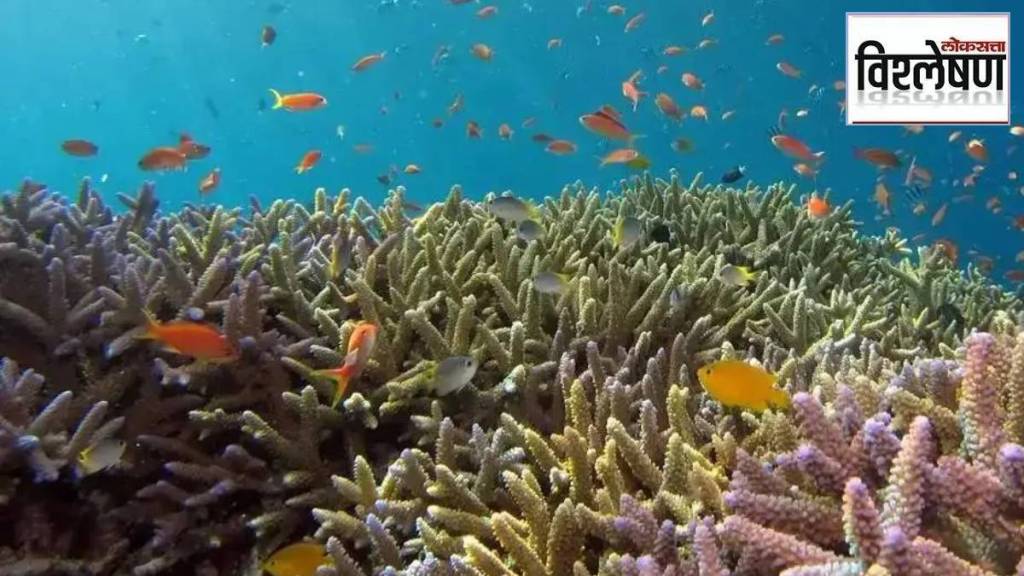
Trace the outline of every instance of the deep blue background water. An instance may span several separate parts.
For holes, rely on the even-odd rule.
[[[309,199],[315,187],[350,188],[357,194],[378,201],[387,191],[375,178],[393,165],[419,164],[422,174],[398,177],[416,201],[441,199],[453,183],[461,183],[470,199],[507,188],[523,196],[550,196],[575,179],[607,189],[629,172],[596,164],[608,146],[579,126],[578,116],[609,102],[621,110],[659,176],[676,166],[687,178],[700,169],[714,182],[733,165],[744,164],[754,181],[794,180],[808,193],[815,184],[793,174],[792,163],[772,148],[765,134],[782,109],[810,108],[806,119],[789,118],[789,131],[828,155],[817,184],[839,200],[854,199],[867,233],[898,225],[908,237],[926,232],[925,243],[942,236],[999,259],[998,275],[1012,266],[1024,233],[1009,227],[1011,217],[1024,213],[1024,199],[1006,173],[1024,168],[1006,127],[965,128],[961,142],[946,143],[953,128],[928,127],[922,135],[907,135],[901,127],[844,127],[832,82],[844,78],[844,12],[848,10],[1011,11],[1019,1],[875,1],[867,2],[622,0],[626,17],[607,15],[608,2],[597,0],[577,18],[581,0],[494,0],[500,14],[486,21],[474,16],[481,4],[451,5],[448,0],[403,0],[384,8],[375,0],[299,0],[135,2],[94,0],[58,1],[6,0],[0,3],[0,38],[5,39],[0,70],[6,88],[0,91],[0,188],[12,188],[26,175],[70,192],[82,176],[109,176],[99,187],[111,200],[114,192],[132,192],[144,179],[153,179],[166,208],[197,200],[197,181],[216,165],[223,170],[223,184],[210,200],[236,206],[252,194],[265,202],[281,197]],[[878,223],[870,198],[877,170],[851,156],[852,146],[879,146],[907,151],[936,174],[926,216],[913,217],[898,185],[903,173],[889,176],[896,214]],[[181,173],[142,173],[135,164],[146,149],[174,143],[180,130],[213,147],[213,154]],[[648,98],[634,114],[621,94],[620,82],[639,67],[647,73],[642,90],[669,93],[685,108],[701,103],[710,110],[710,123],[687,118],[681,126],[666,121]],[[968,137],[984,138],[993,158],[968,203],[953,205],[945,222],[933,229],[929,216],[943,201],[965,192],[950,183],[968,173],[973,163],[962,151]],[[283,92],[314,90],[328,97],[328,108],[303,114],[269,110],[271,86]],[[528,138],[537,130],[578,143],[578,154],[556,158]],[[98,157],[83,159],[62,155],[58,143],[67,138],[87,138],[101,146]],[[1023,60],[1014,49],[1012,113],[1021,124]],[[666,44],[694,46],[703,38],[714,38],[718,45],[671,59],[660,55]],[[307,149],[323,150],[323,161],[307,174],[296,175],[293,168]],[[349,69],[360,56],[387,49],[385,61],[359,75]],[[703,94],[684,89],[678,78],[683,71],[695,72],[707,84]],[[672,151],[670,142],[681,135],[693,140],[697,149],[685,156]],[[804,70],[803,79],[786,78],[774,68],[783,59]],[[481,62],[468,52],[476,41],[492,46],[493,61]],[[273,25],[279,34],[275,45],[262,49],[259,36],[263,24]],[[434,70],[430,59],[440,44],[451,44],[451,58]],[[457,92],[465,95],[465,111],[449,119],[445,111]],[[624,35],[625,20],[643,10],[648,18],[638,30]],[[467,140],[464,126],[472,118],[484,128],[483,140]],[[1001,196],[1004,212],[997,216],[984,209],[987,197]],[[517,131],[510,143],[497,138],[496,129],[504,121]],[[773,32],[786,35],[782,46],[767,47],[764,40]],[[1024,20],[1012,18],[1012,40],[1020,39]],[[812,83],[827,88],[819,101],[807,95]],[[373,154],[357,155],[352,146],[372,143]],[[713,8],[716,21],[703,29],[700,18]],[[561,49],[545,48],[552,36],[564,39]],[[728,123],[718,119],[727,108],[738,112]],[[537,117],[534,128],[520,129],[522,120]],[[446,120],[441,130],[430,126],[436,116]],[[664,62],[670,71],[658,76],[654,70]]]

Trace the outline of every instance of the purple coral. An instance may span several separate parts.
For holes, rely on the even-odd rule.
[[[882,510],[883,524],[887,531],[887,539],[890,528],[898,527],[902,536],[909,539],[917,536],[921,523],[921,514],[925,505],[926,477],[933,449],[930,422],[925,417],[917,417],[912,423],[909,431],[901,443],[901,449],[894,462],[889,480],[888,493]]]
[[[989,468],[995,469],[998,451],[1004,440],[1004,433],[1001,425],[1002,419],[1002,411],[999,397],[1000,389],[996,384],[998,376],[991,373],[995,359],[998,354],[996,337],[986,333],[975,333],[969,337],[966,343],[966,367],[961,389],[960,414],[963,425],[963,446],[967,455]]]

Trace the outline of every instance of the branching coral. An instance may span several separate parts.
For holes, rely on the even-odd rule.
[[[116,215],[86,181],[73,202],[28,182],[0,202],[0,352],[6,358],[0,397],[0,490],[14,521],[46,526],[61,544],[50,558],[29,540],[0,537],[0,562],[19,571],[164,573],[196,566],[209,573],[236,573],[285,542],[315,533],[327,541],[335,573],[388,570],[498,574],[705,573],[793,565],[748,542],[754,533],[802,562],[833,563],[839,571],[865,558],[887,567],[927,556],[935,567],[970,561],[1001,570],[1017,548],[1004,515],[993,514],[992,488],[1018,507],[1022,499],[1019,445],[1024,439],[1024,343],[1011,348],[1004,311],[1019,311],[1019,303],[978,278],[961,275],[929,251],[911,265],[902,239],[862,237],[845,207],[821,221],[812,221],[784,185],[741,190],[682,183],[674,173],[668,181],[639,177],[605,197],[576,183],[542,204],[542,237],[529,242],[458,189],[411,220],[400,187],[378,208],[344,190],[334,197],[319,189],[308,206],[285,199],[247,210],[192,205],[165,215],[148,183]],[[754,359],[775,372],[797,401],[797,423],[784,413],[740,414],[723,409],[694,384],[694,369],[722,357]],[[138,338],[147,316],[210,323],[224,333],[239,358],[226,364],[195,363]],[[340,365],[355,320],[374,322],[380,330],[371,359],[338,410],[328,406],[333,390],[314,370]],[[430,368],[450,355],[472,355],[481,365],[470,386],[442,398],[435,393]],[[85,447],[114,436],[129,445],[119,466],[79,479],[70,465]],[[650,239],[619,250],[607,235],[619,215],[671,230],[669,243]],[[878,520],[859,503],[863,534],[853,542],[838,508],[843,497],[876,505]],[[753,266],[761,275],[751,287],[726,287],[718,273],[728,264]],[[954,363],[967,327],[992,330],[997,336],[972,339],[962,385]],[[547,271],[567,274],[566,288],[553,296],[533,289],[533,276]],[[937,501],[934,495],[968,479],[978,490]],[[92,540],[63,533],[70,517],[80,527],[98,526]],[[906,439],[923,436],[921,415],[935,434],[909,450]],[[59,510],[46,502],[55,489],[66,492]],[[945,359],[901,365],[925,353]],[[1004,379],[997,394],[982,384],[994,378]]]

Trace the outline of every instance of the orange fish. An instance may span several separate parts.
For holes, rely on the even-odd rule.
[[[304,154],[304,155],[295,169],[297,174],[301,174],[313,168],[320,159],[322,155],[319,150],[311,150]]]
[[[879,148],[854,148],[854,156],[880,168],[893,168],[901,166],[902,163],[895,153],[885,149]]]
[[[264,25],[261,30],[261,41],[262,47],[266,47],[273,44],[275,40],[277,35],[276,30],[272,26],[268,25]]]
[[[682,74],[681,79],[682,83],[687,87],[694,90],[703,90],[704,85],[701,79],[694,74],[689,72],[687,72]]]
[[[190,135],[186,133],[182,133],[179,138],[179,142],[178,149],[185,155],[188,160],[193,160],[205,158],[211,151],[210,147],[199,143],[195,142]]]
[[[289,111],[301,111],[317,109],[323,107],[327,104],[327,99],[321,95],[314,93],[302,93],[282,94],[274,89],[269,89],[275,100],[272,110],[282,108]]]
[[[633,112],[637,109],[640,99],[646,96],[647,93],[639,90],[632,79],[622,82],[622,94],[633,104]]]
[[[717,44],[717,40],[713,38],[705,38],[700,41],[697,48],[702,50]]]
[[[836,91],[844,91],[846,88],[846,84],[844,80],[836,80],[833,84],[833,89]]]
[[[982,162],[983,163],[988,162],[989,155],[983,141],[979,139],[971,139],[965,147],[965,151],[969,157],[978,162]]]
[[[785,154],[790,157],[804,162],[813,163],[820,162],[824,154],[823,151],[815,153],[806,144],[792,136],[781,134],[776,134],[771,137],[771,141],[774,146]]]
[[[690,113],[691,117],[702,119],[706,122],[710,121],[709,120],[707,108],[702,105],[696,105],[691,108]]]
[[[547,145],[546,150],[548,152],[557,155],[566,155],[575,153],[577,149],[576,145],[572,142],[567,140],[553,140]]]
[[[959,254],[959,249],[957,244],[951,240],[942,238],[939,238],[933,244],[933,250],[939,251],[941,253],[954,265],[957,263]]]
[[[670,96],[666,93],[662,92],[657,94],[655,98],[655,102],[660,111],[666,116],[673,119],[678,122],[683,120],[684,113]]]
[[[148,171],[156,171],[179,170],[184,169],[187,159],[186,155],[177,148],[173,147],[159,147],[153,149],[148,152],[139,160],[138,165],[140,169]]]
[[[550,50],[555,49],[561,47],[563,42],[561,38],[551,38],[547,43],[547,49]]]
[[[607,9],[607,13],[611,15],[617,15],[615,16],[623,15],[626,11],[624,7],[620,5],[610,5]]]
[[[589,130],[603,137],[614,140],[630,141],[635,138],[626,127],[618,118],[617,114],[610,114],[604,108],[594,113],[582,115],[579,120],[582,125]]]
[[[157,320],[149,313],[145,311],[146,317],[145,331],[138,338],[154,340],[162,344],[168,351],[190,357],[203,362],[225,362],[234,360],[236,355],[234,350],[227,338],[211,325],[187,321],[174,321],[162,323]]]
[[[799,175],[806,178],[817,178],[818,170],[805,163],[798,163],[793,166],[795,172]]]
[[[600,167],[603,167],[609,164],[625,164],[635,160],[641,155],[636,149],[626,148],[612,151],[602,158],[600,163]]]
[[[371,154],[374,150],[373,144],[367,144],[363,143],[353,145],[353,151],[359,154],[364,155]]]
[[[630,19],[626,24],[624,28],[624,32],[628,33],[636,29],[645,21],[646,17],[644,12],[641,12]]]
[[[62,150],[66,153],[72,156],[83,157],[94,156],[98,151],[98,147],[90,141],[79,139],[71,139],[63,142],[61,145]]]
[[[801,70],[798,69],[784,60],[777,63],[776,67],[780,72],[789,77],[794,78],[800,78],[802,74]]]
[[[476,16],[481,19],[485,19],[494,16],[498,13],[498,7],[493,5],[489,5],[481,8],[476,12]]]
[[[211,193],[219,186],[221,178],[221,172],[219,168],[215,168],[199,182],[198,189],[201,196],[207,195]]]
[[[554,139],[553,137],[545,133],[538,133],[531,136],[531,141],[539,143],[545,143],[553,141]]]
[[[336,407],[344,395],[351,380],[359,375],[367,364],[374,348],[379,328],[371,322],[361,321],[356,326],[350,336],[348,341],[346,357],[342,365],[338,368],[314,371],[316,375],[336,381],[336,390],[332,403],[332,407]]]
[[[513,131],[510,126],[506,123],[502,123],[498,129],[498,134],[501,139],[505,140],[509,140],[513,135]]]
[[[874,201],[883,210],[883,216],[887,216],[891,215],[891,194],[884,182],[876,182],[874,193]]]
[[[816,193],[812,193],[811,197],[808,199],[806,208],[809,217],[813,220],[819,220],[828,216],[831,211],[830,205],[826,199],[819,197]]]
[[[1024,282],[1024,270],[1018,269],[1008,270],[1008,271],[1004,273],[1004,278],[1008,281],[1015,283],[1019,283]]]
[[[1011,225],[1018,230],[1024,231],[1024,215],[1018,215],[1011,220]]]
[[[994,214],[1001,214],[1003,206],[1001,199],[997,196],[991,196],[986,202],[986,208]]]
[[[682,46],[675,45],[671,45],[664,48],[662,54],[665,56],[677,56],[683,54],[685,50]]]
[[[477,43],[472,46],[471,51],[476,57],[484,61],[490,61],[493,56],[493,51],[488,45],[481,43]]]
[[[362,57],[355,62],[351,68],[354,72],[361,72],[380,62],[386,55],[388,51],[383,51],[383,52],[371,54]]]
[[[776,33],[778,34],[773,34],[768,37],[765,43],[767,45],[776,45],[781,44],[784,40],[784,35]]]
[[[479,139],[481,136],[481,129],[477,122],[471,120],[467,122],[466,131],[468,138]]]
[[[714,21],[715,15],[714,11],[712,10],[705,14],[702,18],[701,23],[702,27],[705,27],[709,25]]]
[[[415,164],[409,164],[403,170],[405,174],[411,174],[409,175],[418,174],[422,171],[419,166]]]

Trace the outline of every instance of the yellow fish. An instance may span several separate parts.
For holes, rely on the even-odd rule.
[[[263,565],[263,569],[275,576],[312,576],[319,566],[332,563],[326,555],[324,546],[316,542],[299,542],[277,550]]]
[[[616,221],[611,232],[611,237],[616,248],[627,247],[631,245],[641,237],[642,233],[642,226],[639,220],[633,217],[619,217]]]
[[[115,439],[106,439],[90,446],[80,452],[77,458],[79,473],[83,476],[94,474],[119,463],[127,446],[123,440]]]
[[[790,403],[789,396],[785,391],[775,388],[776,377],[763,369],[739,360],[723,360],[704,366],[698,370],[698,378],[702,386],[715,400],[728,407],[735,407],[757,412],[770,408],[787,409]]]

